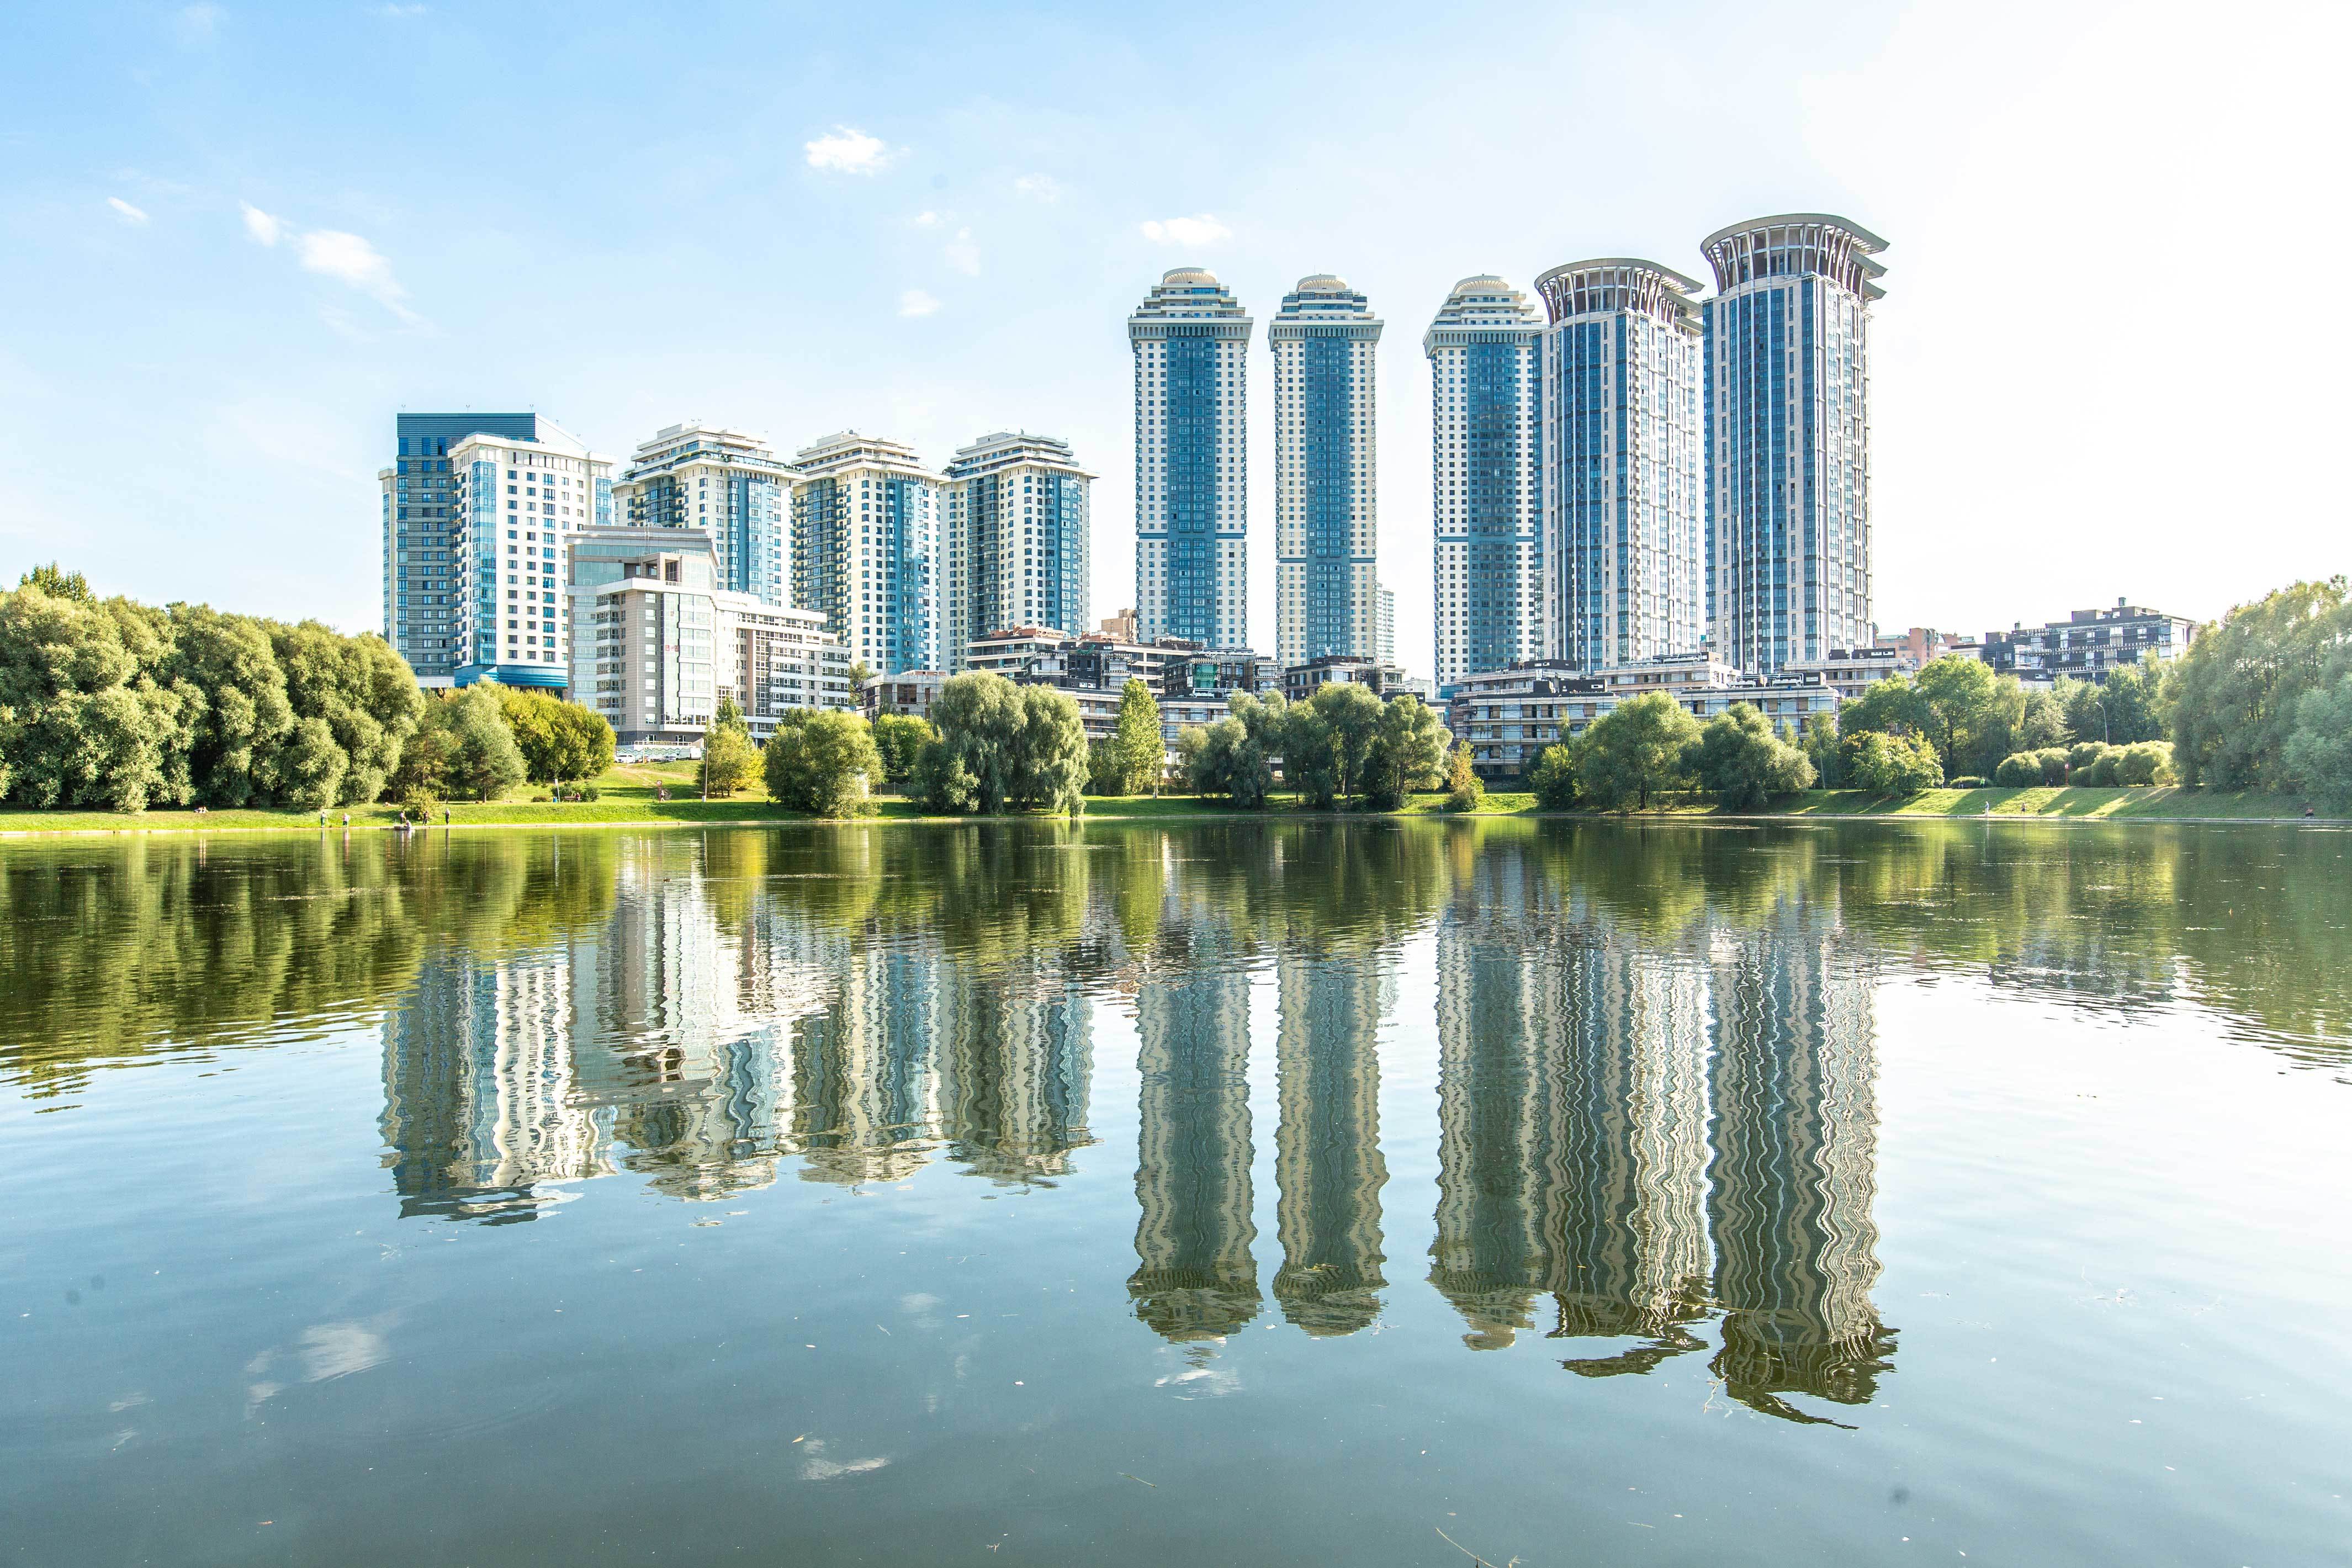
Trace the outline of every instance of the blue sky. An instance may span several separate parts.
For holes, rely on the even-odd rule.
[[[2200,617],[2291,578],[2352,569],[2346,489],[2331,472],[2352,405],[2329,268],[2351,237],[2341,187],[2352,7],[2021,4],[1233,7],[263,5],[11,7],[0,28],[0,573],[58,557],[111,591],[370,626],[377,601],[376,484],[397,409],[537,407],[617,458],[662,425],[698,416],[762,433],[784,451],[845,426],[909,440],[932,462],[997,427],[1062,434],[1097,471],[1096,614],[1132,602],[1128,310],[1165,268],[1206,263],[1265,321],[1298,276],[1339,271],[1389,321],[1381,359],[1381,575],[1397,593],[1403,662],[1429,669],[1428,380],[1419,336],[1456,278],[1495,269],[1525,288],[1546,267],[1596,255],[1638,255],[1699,275],[1698,240],[1725,223],[1786,209],[1841,212],[1890,239],[1873,364],[1878,620],[1978,630],[2129,596]],[[1271,539],[1264,495],[1253,497],[1253,640],[1271,645]],[[1263,331],[1253,368],[1254,484],[1271,478]]]

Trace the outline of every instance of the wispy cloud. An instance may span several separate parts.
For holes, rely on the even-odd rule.
[[[929,227],[937,226],[941,220],[936,212],[927,210],[919,214],[913,220],[918,226]]]
[[[149,216],[144,210],[119,197],[110,196],[107,200],[109,205],[125,223],[135,226],[149,224]]]
[[[1063,194],[1063,186],[1050,176],[1039,173],[1021,176],[1015,180],[1013,187],[1016,194],[1026,198],[1045,203],[1057,202]]]
[[[971,228],[959,229],[954,238],[945,248],[944,256],[949,266],[969,276],[977,276],[981,270],[981,252],[972,238]]]
[[[901,317],[909,318],[926,317],[937,313],[941,308],[940,300],[920,289],[909,289],[900,295],[898,313]]]
[[[377,9],[377,14],[392,19],[408,19],[427,14],[429,7],[422,4],[383,4]]]
[[[281,236],[283,226],[278,218],[248,204],[239,203],[246,230],[250,237],[262,246],[275,247]]]
[[[805,143],[806,162],[813,168],[867,175],[877,174],[904,155],[904,149],[892,149],[882,140],[853,127],[836,125],[832,132]]]
[[[373,299],[403,321],[413,323],[420,320],[406,305],[407,293],[394,276],[390,261],[364,237],[346,231],[299,228],[247,203],[239,203],[244,226],[249,237],[265,247],[276,247],[282,239],[291,241],[299,266],[305,270],[341,282]]]
[[[1145,237],[1156,243],[1181,246],[1189,247],[1207,246],[1232,237],[1232,230],[1212,215],[1203,214],[1193,216],[1146,221],[1139,226]]]

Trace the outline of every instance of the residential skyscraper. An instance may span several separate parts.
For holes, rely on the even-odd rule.
[[[791,552],[793,605],[826,615],[828,629],[876,674],[941,668],[940,562],[941,480],[899,443],[852,432],[829,437],[796,455]]]
[[[1325,654],[1378,654],[1376,350],[1384,323],[1370,311],[1366,297],[1327,272],[1302,278],[1269,327],[1268,346],[1275,358],[1276,653],[1286,668]]]
[[[1542,492],[1545,640],[1555,655],[1589,670],[1698,648],[1706,626],[1699,468],[1700,316],[1689,295],[1697,283],[1652,262],[1612,257],[1552,268],[1536,280],[1550,320],[1543,337]]]
[[[451,446],[479,431],[517,441],[537,441],[541,417],[531,413],[405,413],[397,415],[395,464],[381,470],[383,635],[409,663],[425,687],[449,687],[469,651],[460,627],[467,590],[459,576],[461,479],[451,471]]]
[[[616,521],[631,525],[703,528],[711,535],[719,589],[751,595],[770,605],[783,606],[787,600],[786,535],[793,470],[756,437],[696,422],[667,426],[639,446],[614,486]]]
[[[1446,696],[1464,677],[1549,653],[1540,615],[1543,550],[1539,451],[1541,321],[1527,297],[1498,277],[1482,273],[1456,283],[1423,340],[1433,374],[1433,514],[1434,529],[1434,667],[1439,694]]]
[[[947,668],[961,670],[968,643],[993,632],[1022,626],[1051,627],[1074,637],[1089,633],[1090,485],[1096,476],[1079,467],[1067,443],[1051,437],[999,431],[960,449],[944,471],[943,651]]]
[[[1254,323],[1233,295],[1204,268],[1181,268],[1169,271],[1129,319],[1128,331],[1135,363],[1137,603],[1141,640],[1180,636],[1215,648],[1246,647],[1246,352]]]
[[[449,674],[455,686],[491,678],[503,685],[565,689],[569,680],[567,582],[570,541],[579,531],[612,521],[611,462],[544,417],[535,417],[529,437],[479,430],[450,441],[447,453],[456,524],[452,544],[454,595],[460,600],[453,638],[461,658]]]
[[[1868,501],[1868,319],[1884,268],[1872,258],[1886,243],[1843,218],[1816,213],[1762,217],[1718,231],[1703,242],[1717,290],[1705,304],[1705,426],[1710,483],[1707,494],[1708,615],[1716,658],[1754,674],[1871,644],[1871,523]]]

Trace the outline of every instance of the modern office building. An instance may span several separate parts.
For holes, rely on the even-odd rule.
[[[460,559],[464,477],[452,469],[451,448],[470,435],[486,434],[513,442],[538,443],[542,426],[554,432],[552,423],[530,413],[403,413],[395,417],[396,456],[394,465],[380,471],[382,542],[382,622],[384,637],[407,660],[424,687],[449,687],[471,651],[464,626],[470,594]],[[585,521],[609,521],[605,497],[592,477]]]
[[[790,563],[793,605],[824,614],[828,629],[874,674],[942,668],[940,584],[941,481],[904,445],[851,431],[827,437],[797,454]]]
[[[1703,243],[1717,290],[1704,305],[1709,625],[1716,656],[1751,673],[1769,674],[1790,660],[1819,660],[1831,649],[1869,647],[1874,640],[1868,447],[1868,321],[1884,268],[1874,258],[1886,242],[1844,219],[1817,213],[1764,217],[1717,231]]]
[[[1035,626],[1055,628],[1075,637],[1089,630],[1090,485],[1096,476],[1079,467],[1067,444],[1053,437],[999,432],[960,449],[946,468],[942,552],[943,650],[956,669],[970,641],[1005,628]]]
[[[446,454],[451,487],[453,522],[446,594],[458,602],[425,607],[457,612],[445,626],[458,658],[445,682],[461,687],[487,678],[509,686],[562,689],[569,680],[567,585],[569,545],[580,531],[611,522],[611,462],[544,417],[534,416],[529,436],[475,430],[449,441]]]
[[[639,446],[614,485],[614,521],[635,526],[697,527],[709,531],[714,547],[719,586],[779,607],[788,603],[787,532],[793,471],[757,437],[697,422],[667,426]]]
[[[1706,628],[1699,434],[1700,315],[1690,296],[1696,282],[1651,262],[1612,257],[1547,270],[1536,282],[1549,314],[1542,352],[1543,641],[1562,658],[1592,668],[1697,649]]]
[[[2028,683],[2052,685],[2062,676],[2104,684],[2116,668],[2145,660],[2171,659],[2186,652],[2200,629],[2196,621],[2137,605],[2119,596],[2113,608],[2076,610],[2066,620],[2049,622],[2034,628],[2017,622],[2009,632],[1986,632],[1977,655],[1998,673],[2011,674]]]
[[[1458,281],[1423,337],[1433,377],[1433,515],[1434,525],[1434,656],[1437,688],[1444,694],[1468,674],[1548,654],[1541,616],[1543,565],[1540,462],[1541,322],[1526,296],[1495,275],[1480,274]]]
[[[1204,268],[1181,268],[1167,272],[1127,321],[1134,364],[1138,616],[1140,640],[1182,636],[1213,647],[1241,647],[1246,644],[1246,353],[1254,323],[1236,299]]]
[[[1304,277],[1283,301],[1267,334],[1275,366],[1276,654],[1287,666],[1324,654],[1378,656],[1376,350],[1384,325],[1363,296],[1334,274]]]

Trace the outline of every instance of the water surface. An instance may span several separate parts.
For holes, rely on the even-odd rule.
[[[2291,1564],[2344,1557],[2352,1240],[2352,837],[2312,829],[1946,824],[1739,826],[1377,822],[254,837],[12,845],[0,860],[0,1562],[95,1563],[1632,1563],[1886,1562]]]

